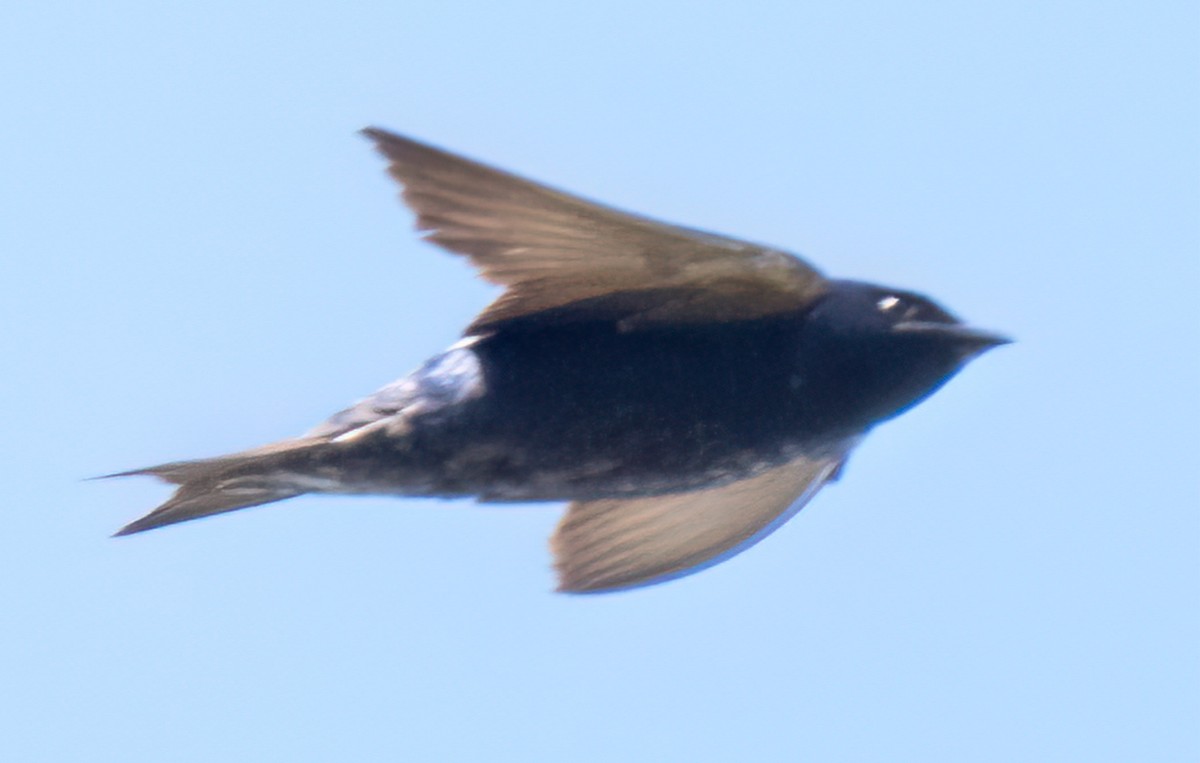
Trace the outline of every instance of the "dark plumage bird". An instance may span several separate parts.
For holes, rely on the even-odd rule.
[[[830,280],[793,254],[720,235],[674,226],[593,203],[379,129],[367,129],[429,241],[465,257],[504,292],[467,327],[464,341],[300,437],[224,457],[169,463],[120,475],[152,475],[179,487],[169,501],[118,532],[118,536],[310,493],[474,497],[481,501],[571,501],[552,540],[561,591],[606,591],[652,584],[691,573],[731,557],[776,529],[838,473],[849,452],[869,429],[927,397],[972,358],[1007,339],[969,327],[921,295],[863,283]]]

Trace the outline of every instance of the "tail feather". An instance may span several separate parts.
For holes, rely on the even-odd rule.
[[[119,529],[113,536],[124,536],[176,523],[287,499],[307,492],[287,469],[288,463],[300,451],[310,451],[320,444],[309,441],[291,441],[232,455],[200,460],[174,462],[108,475],[104,477],[152,476],[179,486],[169,499],[151,512]]]
[[[300,495],[298,491],[261,488],[240,488],[228,489],[217,487],[184,485],[170,499],[145,516],[126,525],[114,533],[114,537],[124,536],[180,522],[282,500]]]

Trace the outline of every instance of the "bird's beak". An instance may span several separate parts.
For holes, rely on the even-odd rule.
[[[892,328],[896,333],[918,333],[935,334],[953,340],[961,346],[973,352],[980,352],[1001,345],[1012,343],[1012,339],[1000,334],[957,323],[948,324],[929,321],[906,321],[895,324]]]

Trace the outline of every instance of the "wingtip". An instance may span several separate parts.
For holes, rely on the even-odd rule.
[[[390,145],[423,145],[411,139],[389,130],[373,126],[367,126],[358,131],[360,135],[369,140],[380,150],[384,150],[384,147]]]
[[[625,592],[639,588],[652,586],[660,582],[667,582],[663,580],[652,580],[644,583],[608,586],[603,585],[595,586],[590,586],[586,584],[574,585],[567,583],[560,583],[554,588],[553,593],[572,597],[594,597]]]
[[[394,164],[403,159],[411,159],[414,153],[422,150],[435,151],[432,147],[420,142],[388,130],[372,126],[360,129],[359,134],[369,141],[377,152]]]
[[[602,595],[626,591],[646,585],[652,585],[661,581],[654,579],[646,582],[629,585],[623,584],[609,584],[601,580],[587,576],[574,576],[563,570],[557,570],[557,578],[553,593],[570,596],[591,596]]]
[[[573,587],[568,584],[560,582],[553,589],[553,593],[557,595],[572,596],[579,596],[597,593],[597,591],[590,590]]]

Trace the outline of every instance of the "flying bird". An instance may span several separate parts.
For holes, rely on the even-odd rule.
[[[783,524],[840,471],[850,451],[871,428],[923,400],[981,352],[1009,341],[998,334],[971,328],[921,294],[826,276],[796,255],[771,247],[654,220],[598,204],[384,130],[362,131],[381,153],[427,241],[464,257],[503,292],[467,326],[463,339],[413,372],[338,413],[302,436],[230,455],[164,464],[109,476],[151,475],[178,487],[164,504],[118,531],[119,536],[311,493],[468,497],[484,502],[566,501],[570,503],[551,540],[560,591],[579,593],[620,590],[658,583],[705,569],[746,549]]]

